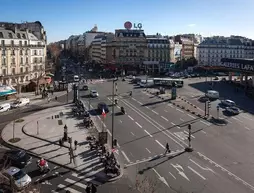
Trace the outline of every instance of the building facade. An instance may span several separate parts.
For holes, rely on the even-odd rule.
[[[140,71],[140,69],[146,70],[143,64],[143,62],[147,60],[147,45],[146,36],[143,30],[136,30],[118,29],[120,30],[115,30],[115,37],[113,43],[112,41],[112,46],[113,62],[117,67],[119,69],[123,69],[126,71]]]
[[[210,65],[215,66],[220,64],[222,58],[231,58],[244,59],[242,58],[253,59],[254,57],[254,41],[243,37],[235,36],[228,37],[214,36],[216,37],[207,38],[200,44],[197,47],[198,57],[198,61],[199,65]]]
[[[192,39],[188,38],[187,39],[188,35],[187,37],[182,35],[177,35],[174,37],[174,41],[177,45],[177,43],[181,44],[182,48],[181,53],[181,59],[188,59],[194,57],[195,57],[195,53],[194,42]]]
[[[160,73],[160,72],[165,70],[166,66],[166,65],[170,63],[170,43],[168,38],[166,37],[164,37],[159,34],[155,35],[148,35],[146,36],[147,44],[147,56],[146,54],[147,61],[144,61],[143,63],[145,66],[147,72],[148,70],[148,73]]]
[[[29,84],[31,80],[41,77],[45,74],[46,48],[46,37],[42,36],[45,39],[40,39],[28,29],[24,30],[17,27],[13,28],[9,27],[0,27],[0,84],[7,85],[12,85],[20,90],[21,86]]]

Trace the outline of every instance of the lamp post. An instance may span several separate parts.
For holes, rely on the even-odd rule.
[[[115,92],[115,84],[117,80],[116,78],[113,79],[112,88],[112,140],[111,138],[112,142],[112,150],[114,147],[114,102],[115,98],[114,100]]]
[[[68,128],[66,124],[65,123],[64,130],[64,138],[63,136],[64,141],[67,141],[68,137]]]

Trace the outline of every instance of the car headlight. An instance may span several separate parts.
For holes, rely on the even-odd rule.
[[[25,164],[25,162],[21,162],[21,164]]]

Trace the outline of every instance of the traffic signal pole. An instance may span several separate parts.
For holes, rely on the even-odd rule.
[[[191,124],[189,124],[188,127],[189,132],[188,135],[188,140],[189,144],[188,142],[188,147],[185,148],[185,151],[188,152],[192,152],[193,150],[193,149],[191,145]]]
[[[112,137],[111,135],[112,139],[111,137],[112,142],[111,140],[112,146],[112,150],[114,147],[114,99],[115,91],[114,93],[115,87],[114,89],[115,85],[115,81],[113,78],[112,89]]]

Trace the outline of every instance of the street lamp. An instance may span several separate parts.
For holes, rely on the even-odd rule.
[[[115,98],[114,100],[115,92],[115,86],[117,79],[114,77],[112,85],[112,150],[114,147],[114,104]]]

